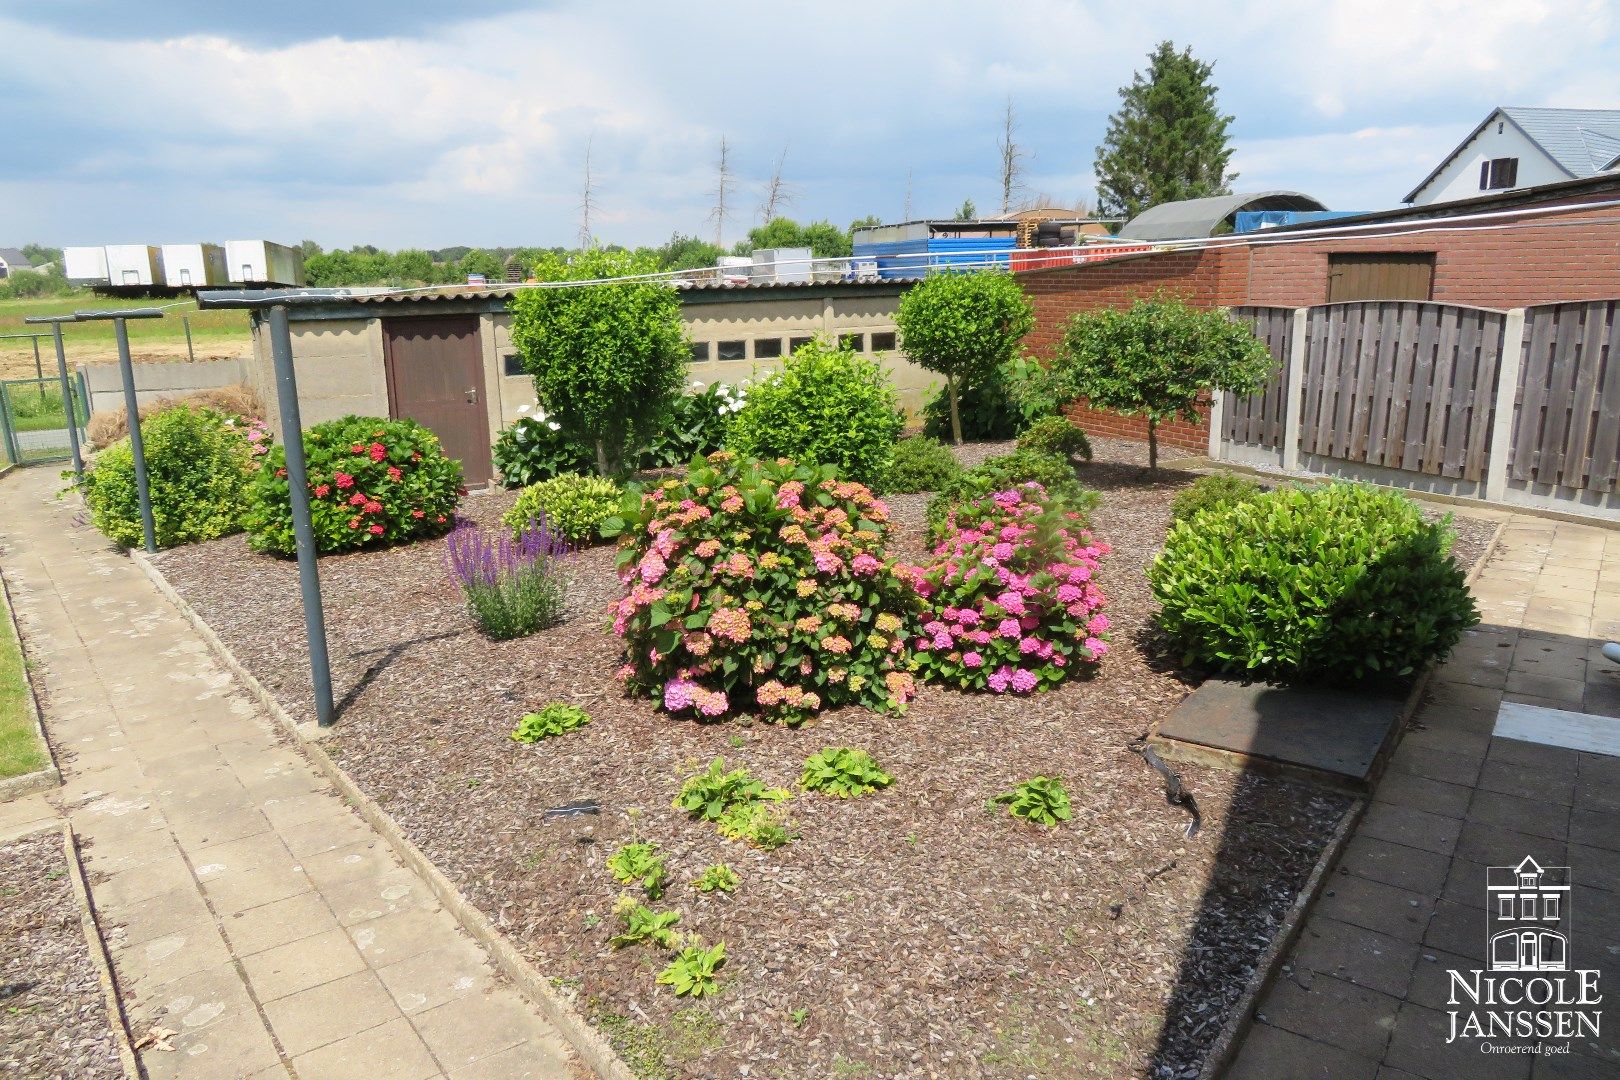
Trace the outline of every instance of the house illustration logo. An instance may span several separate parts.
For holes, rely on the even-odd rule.
[[[1490,970],[1500,972],[1560,972],[1568,970],[1569,938],[1563,931],[1569,917],[1570,879],[1568,867],[1542,867],[1528,856],[1516,866],[1487,867],[1488,959]]]

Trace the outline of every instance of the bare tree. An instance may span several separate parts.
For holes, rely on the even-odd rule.
[[[579,206],[580,214],[579,245],[582,250],[590,248],[593,242],[593,236],[591,228],[591,217],[597,205],[594,198],[594,189],[591,160],[594,135],[588,137],[584,161],[584,176],[581,202]]]
[[[911,221],[912,209],[913,172],[912,169],[908,168],[905,192],[904,208],[901,221]]]
[[[1006,102],[1002,137],[998,140],[1001,162],[1001,180],[1002,192],[1001,212],[1004,216],[1010,212],[1015,195],[1023,191],[1024,161],[1027,155],[1016,141],[1017,120],[1011,97]]]
[[[717,184],[712,194],[715,200],[714,207],[709,216],[715,227],[715,246],[724,248],[724,230],[728,215],[727,202],[734,184],[734,179],[730,169],[728,139],[721,137],[717,173]]]
[[[788,148],[785,144],[773,168],[772,175],[767,186],[765,199],[761,207],[761,224],[769,224],[778,214],[783,206],[790,204],[797,200],[797,192],[794,187],[783,180],[783,169]]]

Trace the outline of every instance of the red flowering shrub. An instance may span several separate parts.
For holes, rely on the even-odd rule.
[[[369,546],[386,546],[440,534],[451,528],[458,499],[463,492],[460,463],[445,456],[436,435],[413,421],[350,416],[308,428],[303,435],[314,535],[318,552],[327,553]],[[295,549],[284,448],[272,448],[254,481],[246,524],[252,547],[290,555]]]
[[[740,710],[794,723],[828,707],[857,703],[884,712],[900,711],[916,691],[907,650],[918,601],[905,569],[889,561],[885,549],[890,530],[887,507],[860,484],[840,480],[832,467],[756,461],[718,452],[689,470],[683,480],[670,479],[642,494],[638,504],[603,525],[604,535],[622,534],[619,567],[626,594],[617,604],[614,631],[625,639],[629,661],[620,672],[632,687],[657,697],[670,713],[711,717]]]
[[[1082,515],[1047,497],[1040,484],[1033,484],[986,495],[953,511],[945,539],[938,544],[918,586],[928,607],[913,645],[922,678],[950,683],[962,688],[1021,693],[1047,689],[1096,664],[1108,648],[1101,636],[1110,624],[1100,610],[1107,601],[1093,579],[1100,559],[1110,548],[1091,538]]]

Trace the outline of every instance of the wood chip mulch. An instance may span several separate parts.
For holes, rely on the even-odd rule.
[[[20,1077],[122,1078],[123,1068],[97,970],[90,955],[60,831],[50,830],[0,846],[0,1075]]]
[[[1189,841],[1185,811],[1166,802],[1162,779],[1128,747],[1193,688],[1165,659],[1149,621],[1155,608],[1142,572],[1164,538],[1169,502],[1194,476],[1170,471],[1150,482],[1141,445],[1101,439],[1081,478],[1104,494],[1093,527],[1114,548],[1102,571],[1114,646],[1095,677],[1036,697],[970,695],[928,686],[903,718],[842,709],[798,730],[738,720],[713,725],[668,719],[648,700],[624,698],[612,676],[621,656],[603,610],[619,594],[610,547],[576,556],[566,623],[518,642],[490,643],[473,630],[443,566],[443,541],[321,560],[322,587],[342,723],[332,748],[342,766],[543,972],[571,991],[642,1076],[1192,1077],[1346,805],[1344,798],[1259,777],[1177,765],[1204,816],[1204,831]],[[166,552],[155,559],[165,575],[296,718],[313,715],[295,564],[251,553],[240,536]],[[897,781],[884,792],[845,802],[803,792],[786,805],[801,839],[771,854],[728,842],[670,807],[681,780],[720,755],[771,784],[793,786],[808,754],[839,744],[867,749]],[[665,958],[647,947],[609,948],[617,886],[603,861],[630,838],[655,841],[669,857],[670,893],[655,907],[681,911],[679,929],[728,946],[719,996],[693,1004],[654,984]],[[1064,777],[1075,819],[1049,831],[986,808],[986,800],[1036,773]],[[555,699],[581,704],[594,720],[580,731],[527,748],[507,738],[519,715]],[[898,553],[918,555],[926,496],[894,497]],[[700,895],[687,885],[707,864],[723,860],[742,877],[736,896]],[[495,493],[465,499],[464,516],[492,524],[513,496]],[[602,815],[543,820],[543,810],[585,797],[601,801]],[[1463,521],[1459,557],[1483,544]],[[976,459],[1002,447],[965,447]]]

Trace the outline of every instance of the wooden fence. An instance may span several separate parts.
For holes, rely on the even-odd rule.
[[[1248,325],[1284,365],[1264,390],[1245,399],[1223,394],[1211,452],[1238,460],[1271,461],[1288,470],[1345,472],[1327,461],[1348,463],[1394,483],[1402,472],[1427,478],[1421,486],[1507,501],[1573,503],[1607,516],[1620,516],[1620,300],[1548,305],[1506,312],[1433,303],[1378,301],[1329,304],[1301,310],[1261,307],[1235,308],[1232,316]]]

